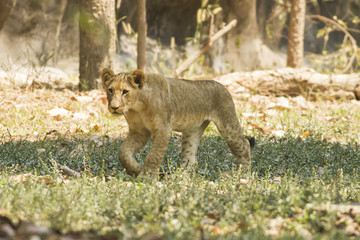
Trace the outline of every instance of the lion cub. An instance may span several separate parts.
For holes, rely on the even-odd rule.
[[[246,169],[250,169],[251,165],[250,148],[249,142],[242,136],[242,129],[237,118],[233,101],[231,95],[220,83],[210,80],[193,81],[180,79],[171,79],[155,74],[145,74],[140,70],[136,70],[130,73],[122,73],[115,75],[112,70],[106,68],[101,71],[102,82],[107,94],[108,104],[108,110],[115,115],[124,115],[129,127],[129,133],[120,148],[119,157],[120,162],[128,174],[140,176],[146,174],[157,175],[165,154],[172,131],[182,132],[182,166],[193,165],[197,163],[197,151],[201,136],[209,123],[213,121],[226,141],[232,152],[237,157],[237,163]],[[151,150],[144,161],[142,168],[132,155],[147,144],[151,136],[153,143]]]

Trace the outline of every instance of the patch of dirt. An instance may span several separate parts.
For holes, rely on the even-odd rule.
[[[0,117],[0,135],[5,141],[21,139],[34,140],[63,136],[68,134],[89,135],[87,134],[105,135],[113,137],[119,136],[125,132],[127,128],[124,118],[120,117],[114,121],[110,120],[114,118],[107,110],[107,99],[105,93],[100,90],[95,90],[88,92],[84,92],[72,91],[65,89],[61,91],[56,91],[47,89],[21,90],[16,90],[10,89],[5,91],[0,91],[0,111],[4,113]]]
[[[6,88],[0,89],[0,111],[4,114],[0,114],[0,136],[9,140],[25,138],[29,140],[38,140],[42,138],[56,137],[68,134],[93,134],[114,137],[125,136],[127,132],[127,127],[125,119],[121,117],[115,119],[107,110],[107,99],[103,90],[97,90],[85,92],[58,87],[65,85],[63,80],[58,80],[55,84],[51,83],[49,89],[42,85],[33,85],[29,88],[21,89]],[[349,123],[349,132],[354,130],[357,119],[356,113],[360,108],[360,102],[355,100],[335,101],[310,101],[302,96],[292,97],[282,97],[255,95],[245,88],[241,86],[236,82],[225,84],[232,95],[236,106],[240,110],[239,115],[245,129],[264,134],[269,134],[281,138],[286,132],[276,119],[282,114],[296,113],[297,117],[308,116],[316,122],[320,122],[324,124]],[[309,130],[300,134],[309,136]],[[67,81],[71,81],[68,76],[63,76]],[[331,138],[337,137],[333,134]]]

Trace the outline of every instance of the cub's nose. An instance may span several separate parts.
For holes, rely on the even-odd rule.
[[[113,109],[115,111],[120,108],[118,107],[113,107],[112,105],[111,109]]]

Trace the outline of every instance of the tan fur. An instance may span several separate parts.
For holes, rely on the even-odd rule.
[[[130,175],[157,174],[162,162],[172,131],[182,132],[182,165],[186,166],[189,164],[193,165],[197,163],[196,155],[201,136],[209,123],[213,121],[228,144],[232,152],[237,157],[237,163],[246,169],[250,169],[251,165],[249,142],[242,136],[242,129],[237,118],[233,101],[228,91],[220,84],[211,80],[193,81],[178,79],[167,79],[160,75],[150,74],[145,75],[142,71],[136,70],[130,73],[122,73],[115,75],[111,69],[104,69],[101,74],[102,81],[107,94],[109,111],[116,115],[124,115],[129,126],[129,133],[119,150],[119,161]],[[133,156],[135,152],[144,147],[151,137],[153,138],[152,148],[146,158],[142,168],[137,162]]]

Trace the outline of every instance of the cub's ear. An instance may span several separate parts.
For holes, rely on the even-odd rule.
[[[108,68],[104,68],[101,72],[101,76],[102,82],[105,86],[109,85],[107,84],[110,79],[114,76],[115,76],[114,72],[110,69]]]
[[[144,72],[140,70],[135,70],[129,74],[129,81],[131,85],[135,88],[141,89],[144,85],[146,80]]]

